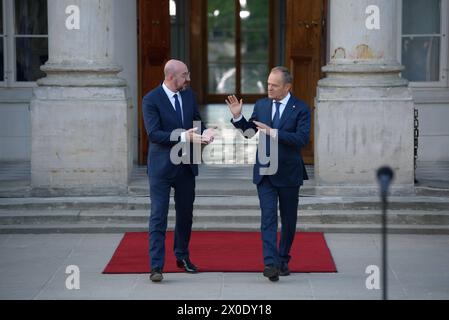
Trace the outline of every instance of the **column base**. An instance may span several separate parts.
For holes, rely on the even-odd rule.
[[[316,185],[324,187],[347,187],[378,188],[376,177],[376,172],[379,167],[387,165],[393,169],[395,174],[394,184],[398,189],[409,190],[414,184],[414,120],[413,116],[414,104],[411,91],[406,85],[406,80],[400,78],[397,67],[387,68],[381,65],[359,66],[355,67],[346,65],[326,67],[326,70],[331,73],[329,77],[320,81],[317,94],[315,116],[315,173]]]
[[[125,87],[88,88],[53,87],[42,86],[35,89],[35,97],[31,103],[32,140],[31,145],[31,179],[32,193],[36,195],[81,195],[120,194],[126,192],[132,169],[132,148],[130,126],[131,112],[132,106],[127,96]]]

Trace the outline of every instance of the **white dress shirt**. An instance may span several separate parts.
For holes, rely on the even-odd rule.
[[[181,107],[182,118],[183,116],[183,105],[181,96],[179,92],[175,92],[171,91],[163,82],[162,86],[170,101],[175,111],[176,111],[175,100],[174,95],[176,94],[178,95],[178,99]]]
[[[162,87],[163,89],[170,101],[176,113],[175,99],[174,96],[176,94],[178,95],[178,99],[181,107],[181,111],[182,117],[184,117],[183,112],[183,105],[181,96],[179,92],[180,91],[176,92],[171,91],[163,82]],[[181,142],[186,142],[185,132],[182,132],[181,135]]]

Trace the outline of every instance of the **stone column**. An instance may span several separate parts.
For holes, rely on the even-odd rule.
[[[408,82],[400,77],[401,67],[396,58],[397,32],[396,28],[398,13],[396,0],[330,0],[330,48],[331,61],[323,69],[327,76],[318,83],[315,118],[315,173],[317,189],[324,193],[343,192],[346,188],[351,193],[375,193],[377,189],[376,170],[384,164],[392,167],[396,176],[392,190],[404,192],[412,192],[414,183],[413,132],[414,125],[413,118],[414,105],[411,91],[408,87]],[[376,29],[376,17],[380,19],[379,29]],[[377,16],[376,8],[367,10],[372,5],[379,9]]]
[[[132,165],[132,155],[130,119],[131,101],[128,96],[126,82],[116,76],[122,69],[114,63],[113,50],[113,0],[48,0],[49,48],[49,61],[41,68],[48,75],[37,82],[31,106],[32,138],[31,149],[31,174],[33,193],[39,195],[113,194],[126,193]],[[74,5],[79,8],[79,29],[66,28],[66,22],[75,11],[66,12],[66,8]]]

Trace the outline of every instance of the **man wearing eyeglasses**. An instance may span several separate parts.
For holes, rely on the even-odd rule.
[[[163,280],[163,270],[165,259],[165,239],[171,187],[175,189],[174,196],[176,215],[174,238],[174,253],[176,257],[178,267],[189,273],[198,273],[198,268],[191,262],[189,254],[189,244],[191,233],[195,192],[195,178],[198,174],[198,165],[190,161],[178,163],[172,159],[179,153],[172,152],[172,148],[181,144],[187,144],[190,150],[194,149],[193,145],[207,144],[213,141],[213,131],[205,128],[204,123],[199,127],[194,127],[193,122],[202,121],[193,91],[188,88],[190,81],[190,74],[187,67],[183,62],[176,60],[171,60],[166,63],[164,70],[165,79],[161,85],[150,92],[143,99],[142,106],[145,126],[150,142],[148,158],[148,173],[150,186],[151,208],[149,227],[149,249],[151,273],[150,280],[154,282],[159,282]],[[173,131],[180,131],[178,139],[173,139]],[[188,156],[189,161],[193,158]]]

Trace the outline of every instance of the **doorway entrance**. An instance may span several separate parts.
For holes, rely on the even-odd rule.
[[[139,0],[139,97],[141,98],[162,81],[164,63],[171,58],[181,58],[186,61],[190,68],[192,81],[191,85],[200,104],[223,103],[227,94],[234,94],[243,98],[246,103],[253,103],[266,95],[266,82],[270,69],[276,65],[286,65],[294,75],[293,94],[307,103],[310,107],[312,115],[311,142],[302,152],[306,164],[313,164],[313,118],[317,81],[323,77],[321,69],[326,62],[326,32],[327,0]],[[139,100],[139,163],[145,165],[148,149],[148,140],[143,123],[141,107]],[[178,57],[181,51],[183,57]]]

